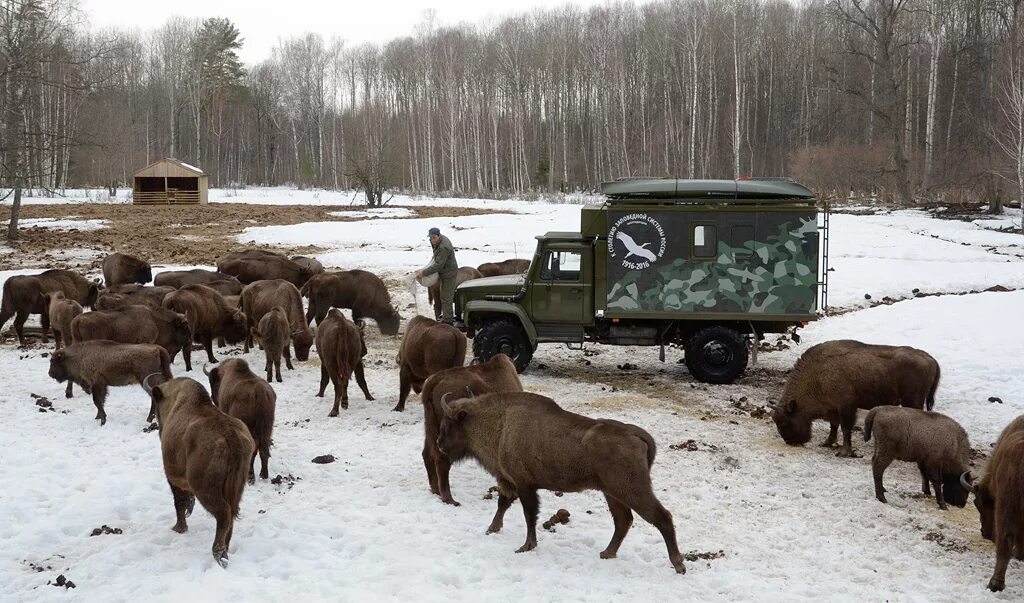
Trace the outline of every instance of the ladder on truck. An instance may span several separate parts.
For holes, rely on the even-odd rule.
[[[820,268],[820,272],[819,279],[817,284],[820,290],[818,311],[822,313],[826,312],[828,307],[829,254],[829,234],[830,212],[829,205],[826,203],[821,213],[822,219],[818,228],[821,233],[819,237],[819,249],[820,256],[818,264]]]

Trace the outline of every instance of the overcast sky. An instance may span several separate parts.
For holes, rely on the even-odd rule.
[[[427,9],[435,9],[437,24],[452,24],[464,21],[476,23],[511,13],[527,12],[539,7],[551,7],[571,3],[566,0],[533,0],[494,2],[483,0],[429,0],[425,1],[391,0],[360,0],[355,2],[340,0],[286,0],[272,3],[250,0],[173,0],[166,2],[147,0],[80,0],[80,5],[93,27],[117,26],[138,28],[145,31],[157,28],[173,15],[196,17],[226,17],[235,23],[245,40],[241,56],[246,63],[253,64],[269,57],[271,49],[280,39],[312,32],[320,33],[326,39],[336,35],[351,43],[380,42],[412,33],[416,24],[421,22]],[[603,4],[605,0],[574,0],[574,4],[584,6]]]

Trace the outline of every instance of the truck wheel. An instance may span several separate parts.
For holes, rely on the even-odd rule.
[[[527,336],[518,322],[510,319],[498,319],[484,324],[477,331],[473,340],[473,352],[475,357],[481,361],[486,362],[499,353],[504,353],[512,360],[518,372],[522,373],[529,364],[532,358],[533,351]]]
[[[723,326],[712,326],[699,330],[685,345],[685,362],[691,374],[699,381],[712,384],[725,384],[732,383],[744,373],[748,362],[748,351],[744,337],[734,330]]]

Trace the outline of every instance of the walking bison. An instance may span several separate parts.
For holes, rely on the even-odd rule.
[[[449,368],[462,366],[465,362],[467,343],[465,335],[453,326],[438,322],[422,316],[415,316],[408,322],[396,360],[399,366],[400,389],[398,402],[393,410],[399,412],[404,411],[406,400],[411,389],[417,394],[421,393],[425,380],[435,373]]]
[[[301,294],[309,298],[309,305],[306,315],[306,322],[311,323],[315,317],[318,326],[331,307],[351,309],[353,320],[370,318],[376,321],[381,332],[390,336],[397,335],[400,324],[400,316],[392,305],[391,298],[383,281],[372,273],[362,270],[352,270],[333,273],[325,273],[314,276],[301,288]]]

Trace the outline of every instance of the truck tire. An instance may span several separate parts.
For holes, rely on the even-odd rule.
[[[710,326],[696,332],[685,345],[685,362],[692,376],[701,382],[713,384],[725,384],[732,383],[744,373],[748,362],[748,351],[745,339],[741,334],[730,328],[722,326]]]
[[[511,359],[519,373],[523,373],[532,359],[533,349],[523,329],[516,320],[504,318],[484,323],[477,331],[473,340],[473,356],[484,363],[499,353],[503,353]]]

